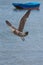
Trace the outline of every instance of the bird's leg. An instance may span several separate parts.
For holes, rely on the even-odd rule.
[[[24,41],[25,41],[25,38],[23,37],[20,38]]]

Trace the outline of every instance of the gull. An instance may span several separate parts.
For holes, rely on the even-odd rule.
[[[21,37],[21,38],[24,42],[25,38],[24,37],[28,35],[29,32],[27,31],[25,32],[23,31],[26,21],[30,14],[31,10],[28,10],[21,19],[20,22],[18,29],[17,29],[7,20],[5,21],[6,23],[10,28],[14,34],[20,37]]]

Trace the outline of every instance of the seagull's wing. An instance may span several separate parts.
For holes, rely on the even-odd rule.
[[[17,29],[13,26],[12,25],[7,19],[6,21],[5,21],[7,25],[11,28],[12,31],[15,31]]]
[[[18,30],[22,32],[26,21],[28,17],[30,14],[31,10],[29,10],[25,13],[27,14],[23,14],[25,15],[21,18]]]

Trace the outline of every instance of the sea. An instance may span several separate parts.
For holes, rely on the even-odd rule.
[[[0,65],[43,65],[43,0],[0,0]],[[5,21],[7,20],[11,22],[14,27],[18,28],[20,21],[23,16],[27,11],[28,10],[19,10],[15,9],[15,7],[11,4],[17,2],[23,3],[28,2],[34,2],[32,1],[36,2],[40,2],[40,10],[39,11],[35,10],[32,10],[29,17],[28,18],[25,25],[24,30],[24,31],[28,31],[29,32],[28,36],[25,37],[25,41],[22,41],[22,39],[16,35],[12,33],[12,32],[8,26],[6,25]]]

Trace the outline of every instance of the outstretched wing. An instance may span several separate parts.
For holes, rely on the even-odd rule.
[[[7,25],[11,28],[12,31],[15,31],[17,29],[13,26],[12,25],[7,19],[6,21],[5,21]]]
[[[29,15],[30,15],[30,11],[32,10],[28,10],[25,15],[21,18],[18,30],[22,32],[26,21]]]

